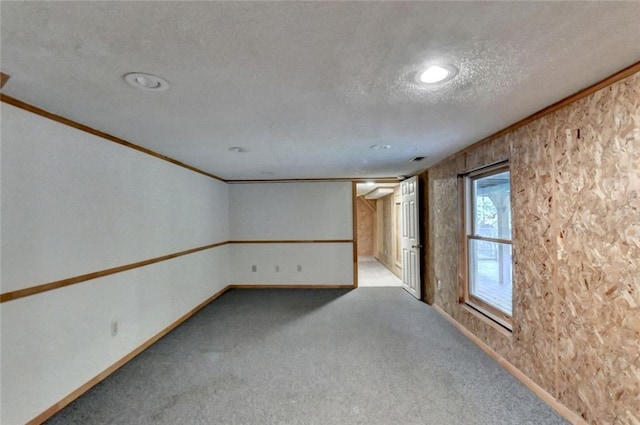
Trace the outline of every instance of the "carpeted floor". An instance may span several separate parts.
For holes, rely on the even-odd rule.
[[[533,394],[434,311],[400,288],[361,288],[356,290],[233,290],[224,295],[51,419],[48,424],[221,424],[300,424],[460,425],[565,424],[562,419]]]
[[[387,287],[391,286],[402,287],[402,280],[395,275],[374,257],[370,256],[358,255],[358,287]]]

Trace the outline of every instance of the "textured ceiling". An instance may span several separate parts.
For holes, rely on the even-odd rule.
[[[640,60],[640,2],[178,2],[1,2],[1,69],[12,76],[2,92],[228,179],[255,179],[398,176],[421,170],[454,152]],[[443,86],[425,87],[415,83],[415,72],[433,60],[449,62],[460,68],[457,78]],[[153,73],[169,80],[171,88],[155,94],[134,89],[124,82],[122,75],[132,71]],[[230,146],[243,146],[248,152],[240,154],[227,151]],[[407,161],[417,155],[428,157],[418,164]],[[390,145],[391,149],[370,150],[373,144]]]

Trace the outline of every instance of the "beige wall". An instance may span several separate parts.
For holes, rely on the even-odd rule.
[[[428,171],[428,221],[427,294],[432,293],[434,302],[562,403],[592,424],[640,424],[640,80],[640,73],[630,77],[462,155],[456,157]],[[459,215],[457,175],[505,159],[511,163],[514,247],[513,334],[507,336],[459,305],[458,261]]]
[[[397,248],[396,239],[398,237],[396,225],[396,212],[395,203],[399,201],[399,186],[395,188],[394,193],[379,199],[376,202],[376,228],[377,232],[376,236],[377,240],[376,246],[375,257],[397,276],[401,277],[401,265],[399,266],[396,260],[396,252]]]
[[[367,255],[372,256],[374,252],[375,226],[375,201],[368,201],[361,197],[357,197],[356,203],[357,221],[357,251],[358,255]]]

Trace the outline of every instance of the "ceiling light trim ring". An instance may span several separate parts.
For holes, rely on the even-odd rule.
[[[387,145],[389,144],[381,145],[375,144],[369,147],[371,148],[369,149],[374,150],[386,150],[391,148],[391,145]]]
[[[148,73],[132,72],[124,75],[124,78],[127,83],[136,88],[148,91],[163,91],[169,89],[169,83],[162,78]]]

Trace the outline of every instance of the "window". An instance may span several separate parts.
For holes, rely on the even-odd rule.
[[[509,165],[505,163],[476,171],[464,176],[464,251],[466,259],[466,272],[462,284],[463,300],[468,305],[507,328],[511,330],[512,302],[512,239],[510,181]]]

